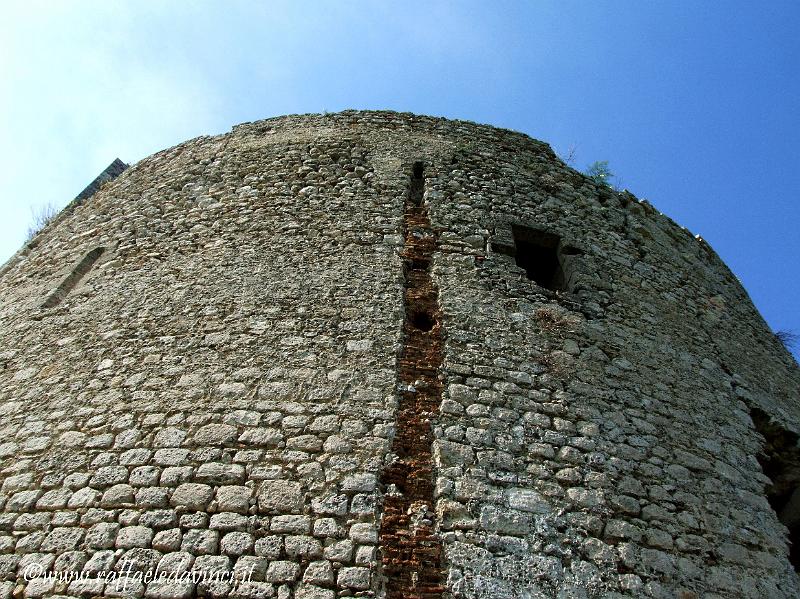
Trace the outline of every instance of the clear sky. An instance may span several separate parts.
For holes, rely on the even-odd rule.
[[[61,208],[117,156],[130,163],[196,135],[222,133],[236,123],[288,113],[335,111],[348,108],[391,109],[465,119],[516,129],[548,142],[562,155],[575,144],[577,168],[606,159],[624,186],[709,242],[742,281],[773,330],[800,330],[800,235],[800,1],[542,1],[266,2],[37,1],[5,2],[0,31],[0,263],[22,245],[33,207],[51,203]]]

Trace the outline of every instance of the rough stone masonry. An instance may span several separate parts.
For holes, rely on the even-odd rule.
[[[800,551],[790,551],[790,539],[800,544],[800,372],[734,277],[707,244],[628,192],[616,193],[564,165],[546,145],[522,134],[464,122],[386,112],[352,112],[283,117],[239,125],[226,135],[197,138],[142,160],[80,202],[71,204],[0,270],[0,598],[126,596],[168,599],[194,596],[323,599],[340,597],[465,598],[787,598],[800,596]],[[121,591],[113,578],[125,574],[129,584]]]

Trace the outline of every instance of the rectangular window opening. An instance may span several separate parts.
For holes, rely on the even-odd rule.
[[[757,459],[765,475],[773,482],[765,488],[766,498],[780,521],[789,529],[789,560],[796,572],[800,572],[800,447],[798,447],[798,435],[782,428],[779,424],[771,420],[768,414],[758,408],[751,408],[750,413],[756,429],[766,441]]]
[[[566,278],[560,253],[561,240],[559,236],[549,232],[520,226],[512,226],[515,251],[514,256],[517,265],[525,270],[527,278],[542,287],[553,291],[566,289]]]

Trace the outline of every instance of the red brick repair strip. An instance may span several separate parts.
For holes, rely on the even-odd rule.
[[[398,385],[401,389],[392,451],[397,459],[383,472],[382,483],[386,492],[380,538],[383,573],[386,578],[386,599],[431,599],[441,597],[443,591],[441,567],[442,549],[435,532],[434,490],[432,456],[432,421],[438,412],[442,394],[442,383],[438,377],[442,359],[441,314],[438,303],[438,289],[431,277],[431,262],[437,239],[423,202],[424,184],[422,163],[415,163],[404,211],[404,247],[402,253],[404,268],[404,338],[398,364]]]

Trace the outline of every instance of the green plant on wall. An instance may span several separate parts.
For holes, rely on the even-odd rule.
[[[609,170],[608,161],[596,161],[588,166],[584,174],[588,176],[597,183],[611,188],[612,186],[611,181],[614,177],[613,173]]]

